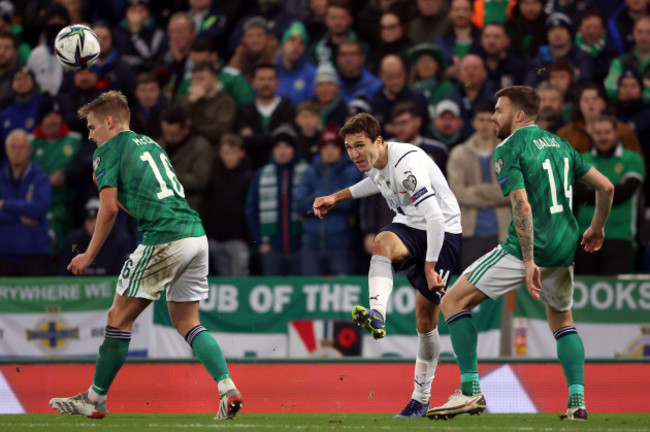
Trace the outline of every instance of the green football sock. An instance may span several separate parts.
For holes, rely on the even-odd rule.
[[[125,361],[127,356],[131,335],[131,331],[118,329],[113,327],[107,326],[105,332],[105,337],[104,341],[100,347],[96,363],[95,371],[92,388],[96,393],[103,396],[106,395],[115,377]]]
[[[208,372],[217,382],[230,377],[225,358],[216,340],[206,331],[200,331],[194,335],[193,339],[190,344],[194,352],[201,361]]]
[[[580,337],[573,327],[573,333],[562,335],[557,340],[557,352],[558,358],[562,366],[569,391],[569,396],[568,407],[584,406],[584,366],[585,356],[584,347]]]
[[[446,321],[450,332],[452,345],[461,374],[461,391],[466,395],[471,395],[481,393],[479,384],[478,363],[477,348],[478,336],[475,324],[469,311],[464,310],[451,315]]]

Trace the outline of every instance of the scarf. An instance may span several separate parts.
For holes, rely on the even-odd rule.
[[[607,36],[603,35],[597,42],[592,45],[587,45],[584,41],[582,36],[579,32],[575,37],[575,42],[578,48],[587,53],[592,57],[597,57],[603,50],[606,44],[607,40]]]
[[[259,197],[260,221],[260,233],[262,237],[268,236],[269,237],[276,235],[279,231],[278,227],[279,223],[279,205],[281,192],[278,183],[278,166],[274,163],[270,163],[263,167],[258,187]],[[301,227],[300,216],[296,208],[296,197],[298,186],[304,173],[308,169],[308,164],[303,161],[299,161],[292,168],[288,167],[293,175],[291,193],[292,193],[291,206],[290,235],[299,235]]]

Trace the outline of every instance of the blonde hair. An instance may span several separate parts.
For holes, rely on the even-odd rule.
[[[125,125],[123,124],[130,125],[130,112],[127,100],[123,93],[119,91],[109,91],[100,95],[96,99],[81,107],[77,112],[80,119],[86,119],[91,112],[96,117],[102,118],[110,115],[118,124]]]

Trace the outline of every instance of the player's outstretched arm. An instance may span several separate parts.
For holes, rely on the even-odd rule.
[[[78,255],[73,258],[67,268],[71,272],[75,275],[82,275],[95,259],[110,233],[118,212],[118,195],[117,188],[113,187],[103,187],[99,193],[100,201],[100,207],[98,212],[95,230],[86,252]]]
[[[579,181],[588,185],[595,189],[596,197],[594,214],[590,225],[583,235],[581,242],[587,252],[597,252],[602,246],[605,236],[604,228],[612,206],[614,191],[614,186],[609,179],[608,179],[596,169],[592,167]]]
[[[528,290],[532,297],[538,300],[540,299],[541,285],[540,271],[538,267],[534,262],[534,231],[532,209],[529,203],[526,190],[523,187],[512,191],[509,195],[513,212],[513,221],[520,243],[524,265],[526,270],[526,283]]]
[[[332,208],[339,202],[348,201],[353,199],[352,195],[349,188],[347,188],[327,196],[315,198],[312,208],[315,215],[321,219],[326,215],[328,211]]]

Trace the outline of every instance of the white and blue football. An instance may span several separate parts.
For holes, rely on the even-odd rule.
[[[77,71],[86,69],[92,65],[98,58],[100,51],[100,46],[98,38],[91,28],[87,26],[79,24],[64,27],[58,34],[55,40],[54,47],[54,52],[57,59],[66,69]]]

